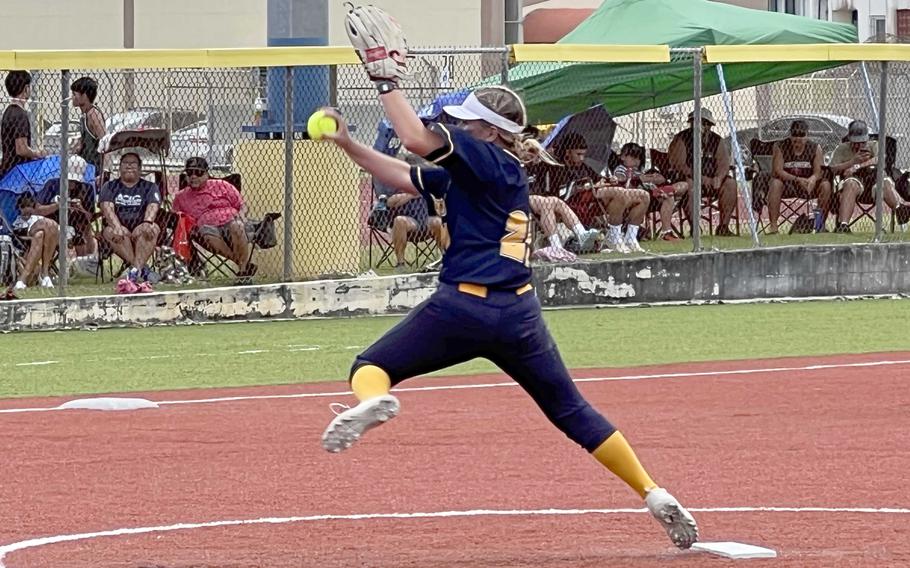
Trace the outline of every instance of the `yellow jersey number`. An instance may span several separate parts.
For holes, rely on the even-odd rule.
[[[531,242],[530,225],[528,214],[519,210],[509,212],[508,218],[506,222],[505,233],[501,240],[501,247],[500,254],[505,257],[520,262],[526,266],[530,266],[530,246]]]

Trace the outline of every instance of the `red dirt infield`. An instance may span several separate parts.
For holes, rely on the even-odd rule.
[[[539,514],[545,510],[640,509],[638,497],[550,426],[519,387],[401,391],[402,415],[341,455],[323,453],[318,440],[331,415],[327,404],[347,397],[277,398],[197,404],[169,404],[158,409],[127,412],[64,411],[0,414],[0,555],[6,568],[71,567],[126,567],[137,568],[351,566],[475,567],[704,566],[726,562],[704,554],[676,551],[657,524],[644,513]],[[755,566],[910,566],[910,500],[906,488],[910,459],[910,352],[848,356],[703,363],[629,369],[579,370],[577,378],[679,374],[683,376],[579,383],[579,389],[627,435],[653,476],[697,512],[704,541],[735,540],[777,549],[778,559],[746,561]],[[272,518],[275,522],[80,539],[10,550],[9,545],[36,538],[134,528]],[[344,383],[144,394],[155,401],[241,396],[345,391]],[[461,512],[484,509],[526,513],[418,518],[313,519],[288,522],[282,518],[368,514]],[[504,376],[414,379],[404,388],[507,383]],[[767,512],[762,507],[895,508],[890,512]],[[0,408],[51,407],[61,400],[0,400]],[[747,511],[716,511],[728,507],[746,507]]]

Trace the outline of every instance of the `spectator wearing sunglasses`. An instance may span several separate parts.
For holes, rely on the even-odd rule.
[[[795,120],[790,124],[789,137],[774,144],[772,152],[772,177],[769,184],[768,197],[769,227],[767,234],[778,234],[782,198],[797,198],[810,199],[817,198],[821,211],[829,211],[832,195],[832,185],[822,174],[823,156],[821,147],[815,142],[808,139],[808,124],[802,120]]]
[[[232,261],[238,266],[238,277],[252,277],[256,271],[256,265],[249,262],[251,255],[251,244],[247,236],[242,215],[244,204],[241,193],[227,181],[209,178],[209,165],[203,157],[191,157],[186,162],[185,171],[188,181],[188,187],[179,192],[173,201],[173,210],[192,219],[194,226],[193,232],[206,249]]]

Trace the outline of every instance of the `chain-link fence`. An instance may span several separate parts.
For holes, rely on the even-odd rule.
[[[27,112],[28,124],[9,139],[26,137],[32,152],[23,158],[22,175],[10,175],[0,195],[8,227],[3,232],[10,240],[3,285],[19,296],[59,293],[64,283],[68,294],[104,293],[133,276],[134,265],[148,266],[136,279],[159,289],[253,282],[259,283],[420,270],[439,258],[438,220],[430,219],[424,203],[377,185],[332,144],[310,140],[305,129],[308,116],[321,106],[336,106],[347,119],[355,139],[396,156],[400,146],[384,118],[373,86],[357,64],[321,66],[215,69],[176,69],[36,71],[30,74],[29,93],[11,104]],[[416,107],[430,106],[439,95],[474,85],[491,76],[501,77],[508,64],[507,48],[434,48],[411,51],[410,74],[400,87]],[[59,195],[67,197],[69,221],[79,226],[64,238],[67,270],[61,275],[60,261],[29,258],[36,241],[58,241],[58,235],[26,226],[34,214],[60,222]],[[71,156],[81,153],[91,115],[100,116],[104,131],[98,135],[98,165],[83,172]],[[123,190],[124,158],[134,152],[141,160],[141,171],[128,173],[126,186],[149,182],[158,192],[157,200]],[[209,179],[226,179],[238,192],[215,185],[194,193],[203,181],[192,158],[204,158]],[[90,78],[97,92],[89,102],[70,88],[80,78]],[[37,209],[21,202],[22,195],[32,195],[39,200]],[[59,185],[59,179],[79,174],[81,183]],[[144,218],[150,201],[157,201],[158,212]],[[144,135],[118,140],[122,132],[140,132]],[[58,287],[41,287],[45,275]],[[230,208],[241,208],[235,223]],[[407,216],[408,223],[395,222],[398,216]],[[105,184],[118,191],[104,193]],[[154,235],[142,232],[154,225]],[[43,191],[48,181],[55,190]]]
[[[880,119],[882,66],[879,62],[844,64],[808,74],[714,94],[725,66],[702,63],[700,49],[671,49],[671,62],[659,65],[664,77],[655,78],[650,65],[591,65],[587,73],[602,83],[607,75],[615,87],[599,87],[597,94],[608,101],[602,113],[586,111],[553,136],[541,135],[559,163],[573,160],[573,149],[560,144],[570,129],[580,135],[571,144],[586,147],[585,163],[602,178],[598,185],[594,171],[567,176],[584,183],[592,181],[590,192],[569,185],[565,171],[554,189],[552,171],[541,188],[539,175],[532,177],[532,189],[566,199],[578,218],[604,232],[602,245],[583,246],[580,233],[558,223],[568,216],[561,205],[549,200],[548,218],[542,225],[541,247],[561,245],[572,253],[637,249],[658,253],[798,244],[857,243],[905,239],[910,216],[908,182],[904,171],[910,160],[907,136],[907,63],[890,63],[887,108],[887,149],[883,149],[881,168],[876,160]],[[701,159],[694,157],[698,145],[691,144],[696,74],[701,73],[704,140]],[[846,138],[852,121],[863,121],[868,128],[869,145],[851,147]],[[573,88],[554,80],[544,88],[571,102]],[[883,171],[881,224],[876,225],[876,195],[879,171]],[[553,64],[545,63],[526,75],[554,72]],[[862,167],[844,162],[864,156]],[[697,196],[695,178],[700,172],[703,179]],[[701,172],[691,164],[700,160],[704,165]]]
[[[19,295],[106,293],[141,263],[151,268],[147,276],[160,288],[305,279],[424,270],[439,260],[446,236],[424,202],[377,184],[332,145],[307,138],[306,118],[321,105],[335,106],[345,115],[357,140],[405,159],[376,99],[375,90],[357,64],[287,67],[44,70],[31,72],[28,96],[9,99],[29,123],[27,132],[4,137],[4,155],[23,154],[22,160],[5,161],[0,198],[3,214],[3,283]],[[670,62],[613,64],[558,62],[510,63],[507,47],[414,49],[402,89],[415,106],[431,117],[440,99],[477,85],[509,83],[529,101],[530,118],[554,162],[530,164],[538,261],[569,260],[574,255],[616,254],[639,249],[657,254],[715,248],[906,239],[908,180],[902,169],[910,162],[907,113],[910,63],[853,63],[745,88],[728,77],[729,93],[716,94],[722,70],[735,77],[735,69],[703,62],[701,49],[671,49]],[[131,189],[140,176],[157,190],[158,210],[146,218],[148,199]],[[855,118],[868,124],[869,143],[842,146]],[[886,143],[877,162],[881,104],[886,105]],[[83,76],[98,89],[94,98],[71,88]],[[694,98],[700,98],[704,144],[695,144],[699,131]],[[199,193],[205,177],[226,179],[233,188],[217,184]],[[40,218],[73,226],[61,236]],[[882,187],[880,222],[876,224],[876,187]],[[134,152],[142,162],[138,172],[129,172],[134,156]],[[69,158],[74,153],[88,159],[88,168]],[[606,84],[605,106],[595,106]],[[57,288],[41,288],[46,276]],[[29,152],[14,145],[23,137]],[[92,132],[99,117],[104,132]],[[53,259],[64,249],[65,264]],[[123,131],[145,134],[117,138]],[[79,180],[60,186],[60,177]]]

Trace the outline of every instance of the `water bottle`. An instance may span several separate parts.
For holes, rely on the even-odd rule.
[[[812,204],[813,204],[814,232],[819,233],[823,231],[825,227],[825,216],[817,201],[813,200]]]
[[[6,282],[14,278],[14,267],[15,260],[13,252],[12,238],[8,235],[0,235],[0,282]]]

